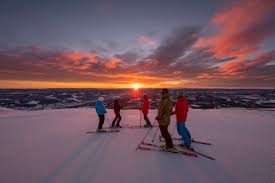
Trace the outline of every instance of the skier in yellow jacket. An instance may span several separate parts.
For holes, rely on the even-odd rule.
[[[166,144],[163,148],[163,150],[167,151],[171,151],[171,152],[175,151],[175,148],[174,148],[171,136],[168,130],[168,127],[170,123],[170,116],[172,113],[173,108],[172,101],[170,98],[170,96],[167,88],[163,88],[162,91],[161,98],[158,109],[158,114],[156,118],[157,122],[158,120],[160,131],[161,131],[161,135],[164,137]]]

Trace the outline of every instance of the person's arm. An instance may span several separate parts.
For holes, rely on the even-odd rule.
[[[177,105],[176,103],[175,109],[171,114],[171,115],[175,115],[176,114],[178,109],[177,110]]]
[[[158,121],[160,120],[160,116],[162,113],[162,101],[159,102],[159,103],[157,116],[156,117],[155,119]]]
[[[168,99],[168,108],[169,114],[173,113],[173,107],[172,100],[170,99]]]
[[[104,113],[107,113],[107,111],[104,104],[102,102],[102,105]]]
[[[96,113],[98,113],[98,103],[96,101],[95,110],[96,108]]]

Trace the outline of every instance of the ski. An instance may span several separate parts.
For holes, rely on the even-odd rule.
[[[103,131],[90,131],[86,132],[87,134],[90,133],[107,133],[120,132],[120,130],[107,130]]]
[[[165,151],[161,149],[161,146],[154,144],[153,144],[142,142],[138,147],[138,149],[144,150],[159,151],[167,152],[172,153],[176,153],[191,157],[198,157],[195,153],[184,151],[176,149],[176,151],[174,152]],[[144,147],[146,146],[151,146],[149,147]],[[150,147],[154,147],[155,148],[150,148]],[[141,146],[142,145],[144,146]]]
[[[194,149],[193,150],[189,149],[186,147],[182,146],[182,144],[178,144],[175,146],[180,147],[184,149],[194,153],[203,157],[213,160],[214,160],[216,159],[212,157],[203,153],[199,152]]]
[[[207,142],[198,141],[194,139],[192,139],[192,142],[195,143],[206,145],[213,145],[211,143]]]
[[[153,148],[141,146],[140,145],[137,149],[141,150],[154,151],[158,151],[170,153],[179,154],[184,155],[190,157],[197,157],[196,154],[192,154],[192,156],[190,153],[183,151],[178,150],[174,152],[165,151],[160,148]]]
[[[127,125],[120,127],[123,128],[129,128],[134,129],[145,128],[149,128],[151,127],[147,127],[138,125]],[[111,127],[109,127],[102,127],[105,129],[121,129],[117,127],[109,128]],[[156,125],[154,126],[152,127],[159,127]]]
[[[205,145],[213,145],[211,143],[207,142],[198,141],[194,139],[192,139],[192,143],[200,144]],[[174,138],[176,137],[172,138],[172,140],[178,140],[182,141],[182,138]],[[164,141],[163,137],[159,136],[159,141],[162,142]]]
[[[132,126],[127,126],[123,128],[135,128],[133,129],[138,128],[136,129],[141,128],[150,128],[152,127],[148,127],[137,125],[130,125]],[[155,127],[159,127],[155,125],[154,127],[153,125],[153,129]]]

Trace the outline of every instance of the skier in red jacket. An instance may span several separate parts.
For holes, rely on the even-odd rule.
[[[143,126],[145,127],[152,127],[152,125],[147,115],[148,115],[149,107],[149,100],[147,95],[144,95],[143,100],[143,105],[141,109],[144,117],[145,122],[146,120],[146,125]]]
[[[177,130],[179,134],[182,138],[184,142],[184,146],[185,146],[188,148],[193,149],[191,146],[191,136],[188,129],[187,128],[185,124],[186,122],[188,111],[188,102],[186,98],[186,97],[183,96],[183,94],[178,94],[177,97],[177,101],[176,105],[175,110],[172,114],[176,114],[177,126]]]

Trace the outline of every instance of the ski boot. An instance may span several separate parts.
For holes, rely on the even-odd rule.
[[[175,148],[174,147],[170,148],[165,145],[164,145],[160,147],[162,148],[161,149],[166,152],[170,152],[174,153],[177,152]]]
[[[103,133],[107,131],[103,129],[102,129],[97,129],[96,132],[101,133]]]
[[[192,144],[183,144],[185,143],[178,145],[182,147],[183,147],[189,150],[194,151],[194,148],[190,145]]]
[[[122,126],[120,126],[119,124],[114,127],[118,128],[122,128]]]

